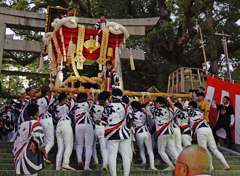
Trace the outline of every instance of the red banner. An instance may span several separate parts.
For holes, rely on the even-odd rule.
[[[212,107],[212,101],[216,94],[217,94],[216,104],[222,104],[222,100],[224,96],[229,96],[231,101],[230,102],[234,109],[235,115],[235,120],[234,125],[231,129],[231,133],[233,141],[234,142],[238,144],[240,144],[240,93],[240,85],[229,82],[216,78],[208,76],[207,79],[207,83],[206,96],[205,100],[208,102],[210,108],[209,115],[210,125],[212,129],[215,125],[216,125],[218,117],[219,111],[216,109]],[[226,133],[224,129],[221,129],[217,131],[218,136],[223,137],[221,138],[226,138]]]

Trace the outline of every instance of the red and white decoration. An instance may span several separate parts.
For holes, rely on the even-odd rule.
[[[231,129],[231,133],[233,141],[237,144],[240,144],[240,93],[240,85],[229,82],[216,78],[209,76],[207,78],[207,83],[206,96],[205,101],[207,101],[209,105],[210,109],[209,114],[210,125],[212,129],[215,125],[216,125],[218,117],[219,111],[211,106],[212,102],[212,101],[216,94],[217,93],[216,105],[217,104],[222,104],[222,100],[224,96],[229,96],[231,100],[230,104],[233,106],[235,114],[235,120],[234,125]],[[221,138],[226,138],[226,133],[224,129],[221,129],[217,131],[218,136],[223,137]]]

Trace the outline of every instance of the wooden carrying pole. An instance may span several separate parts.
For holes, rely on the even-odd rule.
[[[181,97],[186,98],[191,95],[189,94],[176,94],[160,93],[153,93],[145,92],[144,96],[145,95],[153,96],[157,97],[161,96],[168,97],[172,97],[179,98]],[[78,94],[79,93],[85,93],[85,89],[71,88],[57,88],[53,87],[52,89],[51,87],[51,91],[64,92],[73,92]],[[126,95],[131,97],[134,96],[141,97],[143,96],[142,92],[135,92],[127,91],[123,91],[123,95]],[[92,93],[102,92],[101,90],[93,89],[89,89],[89,92]]]
[[[207,64],[206,57],[206,56],[205,52],[203,39],[202,34],[201,28],[199,28],[199,30],[201,38],[202,46],[204,58],[206,69],[206,76],[208,72]]]

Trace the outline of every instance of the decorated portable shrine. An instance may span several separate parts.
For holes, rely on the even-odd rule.
[[[120,58],[121,50],[126,48],[124,45],[129,36],[128,30],[121,24],[113,22],[108,22],[105,28],[98,30],[86,28],[84,25],[78,24],[78,18],[73,16],[67,17],[60,19],[60,16],[55,14],[51,16],[47,15],[47,21],[46,28],[49,32],[45,31],[46,33],[43,39],[45,45],[45,49],[51,64],[50,78],[51,82],[50,84],[51,90],[60,92],[64,91],[79,92],[77,93],[84,92],[84,87],[76,87],[75,84],[78,80],[81,83],[89,83],[93,85],[100,85],[104,84],[104,72],[106,69],[105,65],[107,61],[112,61],[116,67],[121,67]],[[94,65],[98,64],[98,69],[102,72],[95,77],[89,77],[79,74],[79,71],[81,74],[87,65]],[[144,97],[145,95],[158,96],[174,96],[170,94],[158,93],[124,91],[123,94],[132,97]],[[135,70],[133,57],[130,49],[130,56],[129,54],[131,70]],[[71,68],[72,72],[70,76],[67,76],[63,70],[66,67]],[[90,93],[100,92],[100,89],[91,89]],[[188,95],[175,94],[174,97],[187,97]],[[51,76],[56,76],[55,81],[55,86],[53,85]],[[59,10],[59,8],[52,7],[55,10]],[[54,15],[57,18],[53,18]],[[48,21],[51,20],[51,23]]]
[[[54,32],[48,32],[43,39],[44,43],[47,47],[47,52],[49,60],[50,58],[51,67],[53,71],[53,76],[56,76],[55,87],[60,87],[63,85],[68,85],[65,83],[80,81],[81,83],[102,84],[104,71],[97,77],[92,77],[80,76],[78,70],[83,70],[85,65],[91,65],[96,62],[99,66],[99,70],[102,71],[104,65],[107,63],[105,62],[110,60],[116,64],[120,63],[119,55],[121,52],[121,45],[122,48],[129,36],[128,32],[126,28],[120,24],[113,22],[108,22],[106,28],[99,30],[85,28],[85,26],[77,23],[79,18],[73,17],[67,17],[62,19],[56,18],[51,24],[54,29]],[[65,65],[71,66],[75,76],[71,76],[63,82],[64,76],[62,70]],[[130,62],[134,68],[133,61]]]

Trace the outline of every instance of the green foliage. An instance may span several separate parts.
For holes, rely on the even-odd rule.
[[[31,76],[5,75],[1,74],[0,79],[2,84],[2,88],[3,92],[8,92],[9,88],[9,78],[11,78],[10,85],[11,91],[11,95],[19,95],[23,88],[24,89],[30,86],[34,88],[34,89],[38,88],[42,85],[45,84],[49,84],[49,80],[45,78],[35,77],[36,76]],[[31,53],[11,52],[11,54],[15,57],[13,58],[9,58],[9,53],[5,52],[4,51],[3,58],[3,64],[1,69],[3,70],[7,70],[20,71],[27,72],[38,73],[39,61],[39,56],[30,63],[28,61],[30,57],[34,56],[35,55]],[[44,2],[45,1],[39,0],[34,0],[30,1],[22,0],[7,1],[1,0],[0,2],[0,6],[4,7],[8,7],[14,9],[21,10],[30,11],[33,4],[37,5],[36,4]],[[26,30],[12,29],[15,33],[15,37],[20,37],[20,39],[25,40],[31,41],[32,40],[37,41],[41,41],[42,37],[43,37],[39,32]],[[44,60],[44,68],[43,73],[47,74],[48,73],[49,73],[50,64],[48,60]],[[0,99],[0,103],[1,103],[7,100]]]
[[[235,69],[231,74],[233,80],[237,80],[240,81],[240,69]],[[240,84],[239,82],[234,82],[239,84]]]
[[[64,7],[71,6],[77,10],[77,16],[86,16],[82,9],[89,9],[90,13],[87,17],[93,17],[98,18],[99,13],[104,13],[107,19],[118,18],[146,18],[156,16],[161,16],[160,20],[152,30],[147,32],[145,37],[139,40],[135,40],[131,39],[127,41],[127,47],[134,49],[143,49],[145,52],[145,59],[144,63],[135,61],[136,67],[136,71],[129,71],[130,67],[128,61],[124,61],[123,68],[124,79],[127,89],[132,90],[142,90],[146,88],[146,82],[151,86],[154,85],[162,92],[166,92],[167,83],[169,74],[180,67],[202,67],[203,59],[199,29],[201,26],[203,36],[207,59],[210,63],[212,68],[212,63],[218,63],[212,72],[225,75],[226,71],[223,67],[227,66],[222,58],[223,49],[220,36],[215,36],[215,32],[224,32],[228,34],[235,33],[228,42],[229,56],[230,62],[236,62],[240,61],[240,30],[239,26],[236,22],[239,20],[240,12],[240,0],[213,0],[215,1],[205,0],[196,0],[192,1],[188,0],[120,0],[116,1],[102,0],[85,0],[73,1],[61,0],[57,1],[43,0],[0,0],[0,6],[5,7],[22,10],[29,11],[36,5],[43,3],[53,6],[55,5]],[[22,30],[14,30],[14,32],[24,40],[34,40],[41,41],[42,36],[37,32]],[[39,62],[35,62],[34,64],[27,68],[20,66],[17,60],[5,58],[3,68],[10,65],[5,63],[10,60],[13,67],[18,70],[37,72]],[[28,77],[30,85],[38,86],[47,82],[47,79],[33,78]],[[16,57],[21,58],[22,61],[26,61],[33,55],[24,53],[11,53]],[[141,81],[141,77],[145,80],[150,80],[150,82],[146,81],[144,83],[138,82],[131,84],[127,77],[133,76]],[[40,8],[35,10],[39,13],[46,13],[46,8]],[[44,64],[44,73],[48,72],[48,64]],[[3,86],[7,91],[7,81]],[[212,9],[210,9],[212,1],[214,4]],[[17,78],[12,77],[15,81],[17,83]],[[238,75],[234,70],[233,75]],[[145,68],[144,65],[149,67],[149,69]],[[163,5],[165,1],[166,7]],[[8,56],[8,53],[3,54]]]
[[[2,84],[2,88],[3,92],[8,92],[9,88],[9,78],[11,78],[10,85],[11,91],[11,95],[20,95],[20,94],[22,90],[27,88],[28,87],[33,87],[35,90],[45,84],[49,84],[50,82],[48,78],[44,78],[33,76],[24,76],[12,75],[8,76],[6,75],[0,74],[0,79]],[[24,67],[23,67],[18,64],[3,64],[2,69],[3,70],[14,70],[26,72],[38,73],[39,63],[40,62],[38,59],[37,61],[28,66]],[[49,64],[50,64],[48,60],[44,60],[44,69],[42,73],[47,74],[49,73]],[[6,100],[4,100],[0,98],[0,103],[4,102]]]

